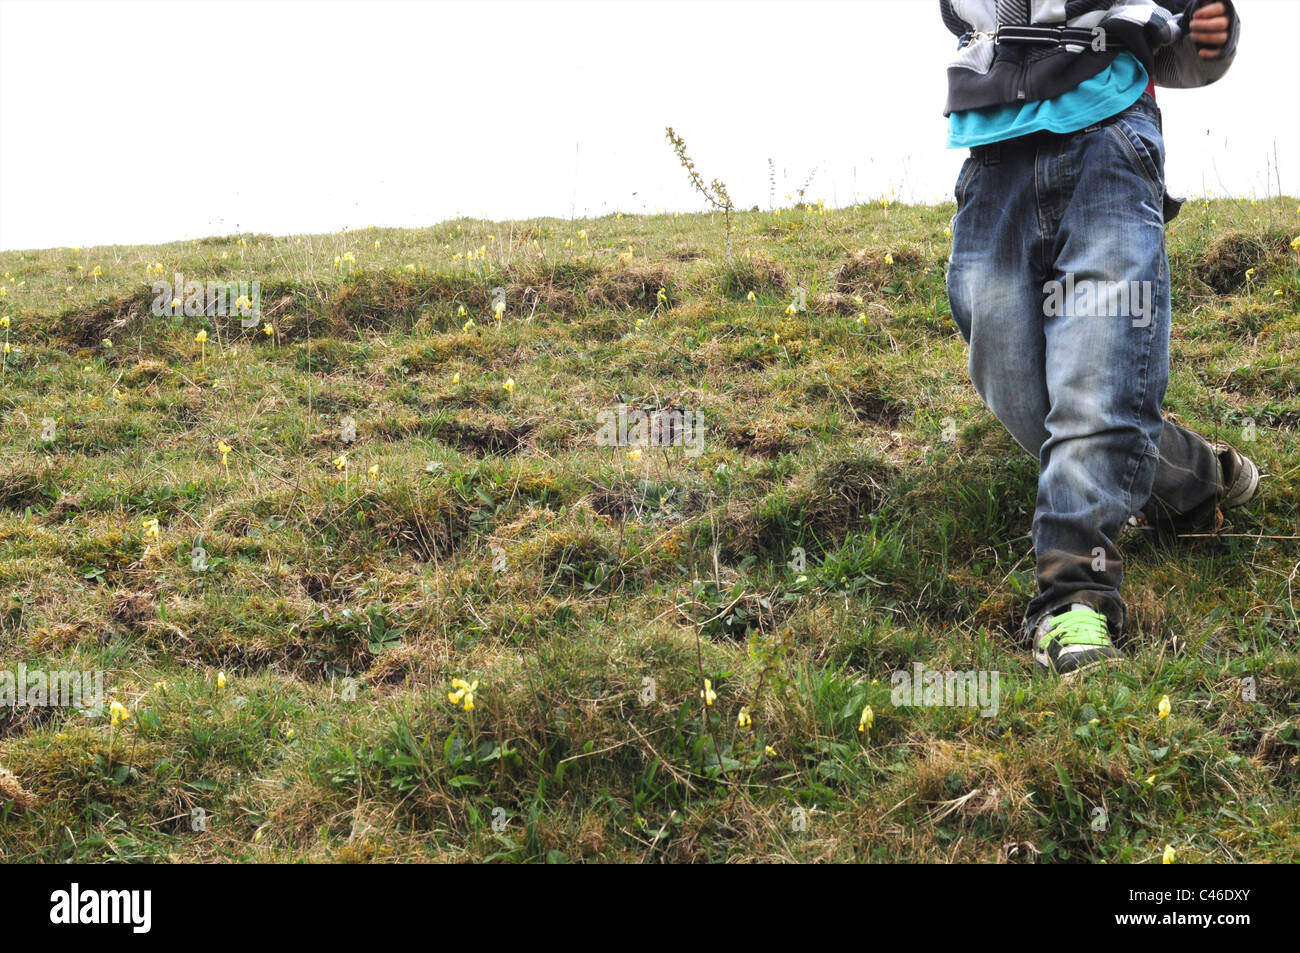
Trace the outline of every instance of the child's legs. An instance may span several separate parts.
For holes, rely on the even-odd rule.
[[[976,391],[1020,445],[1035,458],[1048,435],[1045,426],[1049,405],[1045,373],[1045,341],[1042,316],[1042,286],[1045,279],[1037,253],[1041,239],[1034,190],[1034,149],[1024,143],[1005,143],[975,149],[964,166],[955,190],[958,208],[953,223],[953,245],[946,279],[951,311],[961,333],[970,346],[969,373]]]
[[[1210,443],[1202,436],[1167,419],[1162,431],[1159,449],[1160,455],[1151,496],[1140,507],[1144,516],[1151,524],[1181,532],[1209,532],[1215,529],[1218,506],[1224,496],[1223,473],[1219,459]]]
[[[1043,329],[1047,340],[1046,381],[1051,406],[1045,422],[1049,436],[1041,448],[1038,504],[1033,527],[1040,593],[1027,609],[1029,618],[1068,602],[1083,602],[1106,614],[1114,631],[1122,630],[1127,617],[1119,593],[1123,566],[1115,542],[1126,520],[1150,497],[1157,467],[1163,424],[1160,411],[1168,379],[1170,303],[1163,216],[1163,144],[1153,105],[1146,96],[1115,120],[1058,139],[1052,148],[1041,148],[1037,164],[1039,195],[1045,221],[1051,223],[1051,251],[1058,298],[1048,297]]]

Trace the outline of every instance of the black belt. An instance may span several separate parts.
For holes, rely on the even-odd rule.
[[[1052,48],[1074,45],[1099,51],[1122,50],[1127,48],[1119,36],[1100,27],[1066,27],[1001,24],[993,33],[979,32],[967,35],[972,38],[985,37],[994,39],[995,44],[1023,45]]]

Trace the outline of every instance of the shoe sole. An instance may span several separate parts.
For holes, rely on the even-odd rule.
[[[1240,487],[1235,493],[1226,496],[1220,505],[1223,510],[1238,507],[1247,503],[1253,498],[1259,486],[1260,476],[1258,468],[1253,461],[1231,448],[1226,447],[1234,453],[1241,466],[1237,478],[1234,482],[1234,486],[1240,485],[1244,476],[1246,485]]]
[[[1067,680],[1096,668],[1113,664],[1120,664],[1126,661],[1125,655],[1104,656],[1064,673],[1059,673],[1049,665],[1042,663],[1035,655],[1035,675],[1055,675],[1059,678]]]

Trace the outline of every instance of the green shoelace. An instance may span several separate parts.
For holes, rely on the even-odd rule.
[[[1052,638],[1056,638],[1062,646],[1085,645],[1104,646],[1110,644],[1107,623],[1104,615],[1092,609],[1070,609],[1052,619],[1039,644],[1039,648],[1044,648]]]

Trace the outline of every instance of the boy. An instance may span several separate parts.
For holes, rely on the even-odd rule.
[[[1258,468],[1237,451],[1161,418],[1168,375],[1170,300],[1164,226],[1182,204],[1165,193],[1161,120],[1153,86],[1204,86],[1224,75],[1235,53],[1241,23],[1230,0],[991,0],[939,0],[944,24],[962,39],[948,71],[949,146],[972,149],[959,174],[947,286],[953,316],[970,349],[970,376],[983,401],[1041,466],[1032,530],[1039,592],[1027,607],[1024,634],[1031,643],[1037,669],[1065,675],[1121,657],[1113,644],[1127,623],[1116,540],[1126,523],[1150,523],[1185,531],[1215,531],[1224,510],[1250,500],[1259,482]]]

